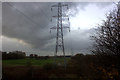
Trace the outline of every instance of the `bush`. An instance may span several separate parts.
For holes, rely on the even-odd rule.
[[[12,52],[8,52],[10,53],[4,52],[2,52],[2,58],[3,60],[10,59],[22,59],[26,57],[25,52],[18,51],[14,51]]]
[[[45,64],[43,67],[45,70],[52,70],[57,68],[58,66],[56,64],[50,63]]]

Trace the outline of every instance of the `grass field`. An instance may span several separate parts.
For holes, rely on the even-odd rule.
[[[53,59],[55,58],[41,59],[34,59],[24,58],[26,59],[22,59],[10,60],[2,60],[2,64],[4,65],[15,66],[24,66],[28,64],[30,62],[32,66],[42,66],[48,63],[54,63],[55,60],[58,64],[59,63],[63,64],[64,60],[64,58],[56,58],[56,60]],[[67,61],[71,58],[66,58],[66,62]]]

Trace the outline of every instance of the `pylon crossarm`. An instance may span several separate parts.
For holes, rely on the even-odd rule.
[[[69,27],[62,27],[65,28],[71,28]]]
[[[66,15],[61,15],[63,16],[51,16],[55,18],[61,17],[64,18],[70,18]]]
[[[51,29],[56,29],[55,25],[54,27],[50,28]]]
[[[64,6],[68,7],[68,5],[66,4],[61,5]]]
[[[52,27],[52,28],[49,29],[56,29],[58,28],[56,27]],[[65,29],[66,28],[71,28],[69,27],[61,27],[63,28]],[[57,29],[61,29],[62,28],[60,27]]]
[[[58,5],[52,5],[54,6],[50,6],[53,7],[58,7]]]
[[[60,6],[66,6],[68,9],[68,5],[67,4],[64,4]],[[53,7],[60,7],[57,5],[52,5],[54,6],[50,6]]]

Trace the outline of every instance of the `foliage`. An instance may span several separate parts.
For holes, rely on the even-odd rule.
[[[19,60],[19,62],[26,62],[23,64],[25,64],[24,66],[19,64],[19,65],[14,66],[12,65],[4,65],[4,61],[3,64],[3,73],[4,79],[2,80],[8,80],[12,79],[17,80],[25,80],[23,79],[30,80],[41,80],[41,78],[44,79],[53,79],[53,78],[57,79],[62,78],[60,79],[72,78],[82,80],[119,80],[119,75],[117,67],[117,56],[109,55],[100,56],[98,55],[87,55],[77,54],[69,59],[66,69],[62,66],[57,65],[53,64],[53,60],[52,58],[50,63],[50,59],[46,59],[41,60],[37,59],[29,59],[29,58],[25,60]],[[60,61],[64,62],[62,61],[64,60],[61,58],[57,59]],[[39,64],[44,60],[44,65],[43,64]],[[9,61],[11,61],[10,59]]]
[[[120,55],[120,2],[119,2],[114,10],[112,11],[107,15],[107,19],[103,21],[103,24],[98,26],[97,32],[96,34],[98,35],[94,36],[93,37],[93,38],[95,41],[96,42],[94,46],[95,46],[95,50],[94,48],[93,53],[101,55]]]
[[[34,58],[34,54],[30,54],[29,58],[30,56],[30,58]]]
[[[46,64],[42,67],[46,70],[58,69],[57,68],[58,66],[56,64],[52,63],[48,63]]]
[[[95,47],[93,51],[94,54],[103,56],[106,55],[111,55],[116,56],[117,60],[115,63],[117,62],[117,66],[116,66],[118,70],[118,71],[120,75],[120,2],[118,2],[118,5],[117,3],[116,8],[107,15],[107,19],[104,21],[102,25],[99,25],[97,31],[96,36],[93,36],[93,40],[94,39],[96,43],[94,45]],[[109,63],[108,59],[106,63]]]
[[[103,80],[110,80],[119,79],[119,75],[117,67],[118,60],[117,56],[113,55],[106,55],[102,56],[98,55],[82,55],[78,54],[74,56],[73,56],[69,62],[68,65],[68,69],[73,71],[72,72],[73,74],[73,72],[75,73],[80,77],[85,80],[100,80],[98,79]]]
[[[2,58],[3,60],[10,59],[22,59],[26,57],[26,56],[25,52],[19,51],[14,51],[12,52],[8,52],[10,53],[4,52],[2,52]]]

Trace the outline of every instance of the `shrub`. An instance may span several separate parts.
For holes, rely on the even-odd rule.
[[[45,64],[43,67],[45,70],[52,70],[57,68],[58,66],[56,64],[50,63]]]

